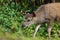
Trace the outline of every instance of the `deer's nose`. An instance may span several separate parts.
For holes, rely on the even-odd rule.
[[[22,25],[23,29],[24,28],[28,27],[26,25]]]
[[[23,27],[25,27],[24,23],[22,26]]]
[[[25,28],[25,25],[22,25],[22,28]]]

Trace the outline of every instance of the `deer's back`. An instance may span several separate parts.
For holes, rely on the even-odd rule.
[[[50,3],[52,4],[48,4],[45,6],[47,9],[47,10],[49,13],[50,14],[54,16],[54,15],[60,18],[60,3]]]
[[[56,17],[60,18],[60,3],[51,3],[49,4],[43,5],[37,9],[35,13],[36,13],[37,17],[41,17],[41,14],[46,17],[48,18],[52,18]]]

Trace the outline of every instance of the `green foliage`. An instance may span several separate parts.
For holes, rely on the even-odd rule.
[[[14,33],[12,32],[19,34],[17,35],[22,35],[20,34],[31,37],[32,35],[33,37],[34,30],[36,26],[35,24],[32,25],[24,29],[22,28],[22,24],[24,19],[21,12],[19,11],[24,10],[27,12],[32,12],[33,10],[37,10],[35,9],[39,7],[36,5],[35,4],[35,8],[33,5],[29,4],[35,0],[32,1],[32,0],[27,1],[29,0],[24,1],[25,0],[21,0],[23,1],[18,0],[20,2],[17,3],[12,0],[0,0],[0,31],[5,32],[9,32]],[[43,37],[41,36],[45,37],[48,36],[47,29],[47,24],[42,24],[40,29],[39,27],[39,29],[36,36],[40,36]],[[52,32],[51,36],[53,37],[57,37],[58,35],[58,31],[60,27],[57,22],[54,22],[52,25]]]
[[[48,29],[47,24],[43,23],[45,24],[42,24],[38,31],[36,36],[38,36],[41,37],[39,36],[44,37],[48,37],[47,27]],[[54,22],[53,24],[52,22],[52,29],[51,36],[54,37],[58,37],[59,35],[58,36],[59,27],[58,22]],[[25,29],[24,30],[23,32],[25,36],[33,36],[34,31],[36,27],[36,25],[32,25],[30,26]]]
[[[10,7],[7,5],[1,6],[0,11],[0,24],[1,28],[4,28],[5,29],[4,32],[5,30],[14,32],[18,31],[18,30],[21,26],[22,25],[23,17],[21,13],[22,12],[16,12],[18,11],[13,9],[13,7],[14,9],[14,4],[10,4],[13,5],[13,6],[10,6]]]
[[[34,24],[30,26],[23,30],[23,32],[25,35],[26,36],[30,36],[28,37],[33,36],[34,31],[36,24],[35,26]]]

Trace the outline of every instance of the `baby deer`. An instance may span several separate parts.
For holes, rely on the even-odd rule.
[[[22,13],[25,18],[23,25],[25,27],[32,25],[32,24],[36,24],[37,25],[35,29],[35,31],[33,37],[37,36],[36,35],[36,31],[37,32],[41,25],[41,24],[46,22],[48,25],[48,35],[49,39],[50,37],[52,26],[51,26],[54,21],[57,20],[59,24],[60,22],[60,3],[51,3],[49,4],[41,5],[38,9],[30,14],[28,13],[26,13],[22,11]]]

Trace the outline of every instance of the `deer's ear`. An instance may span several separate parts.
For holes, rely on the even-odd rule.
[[[35,12],[33,12],[30,14],[34,17],[36,17],[36,16]]]
[[[24,16],[26,14],[24,10],[21,10],[21,12]]]

